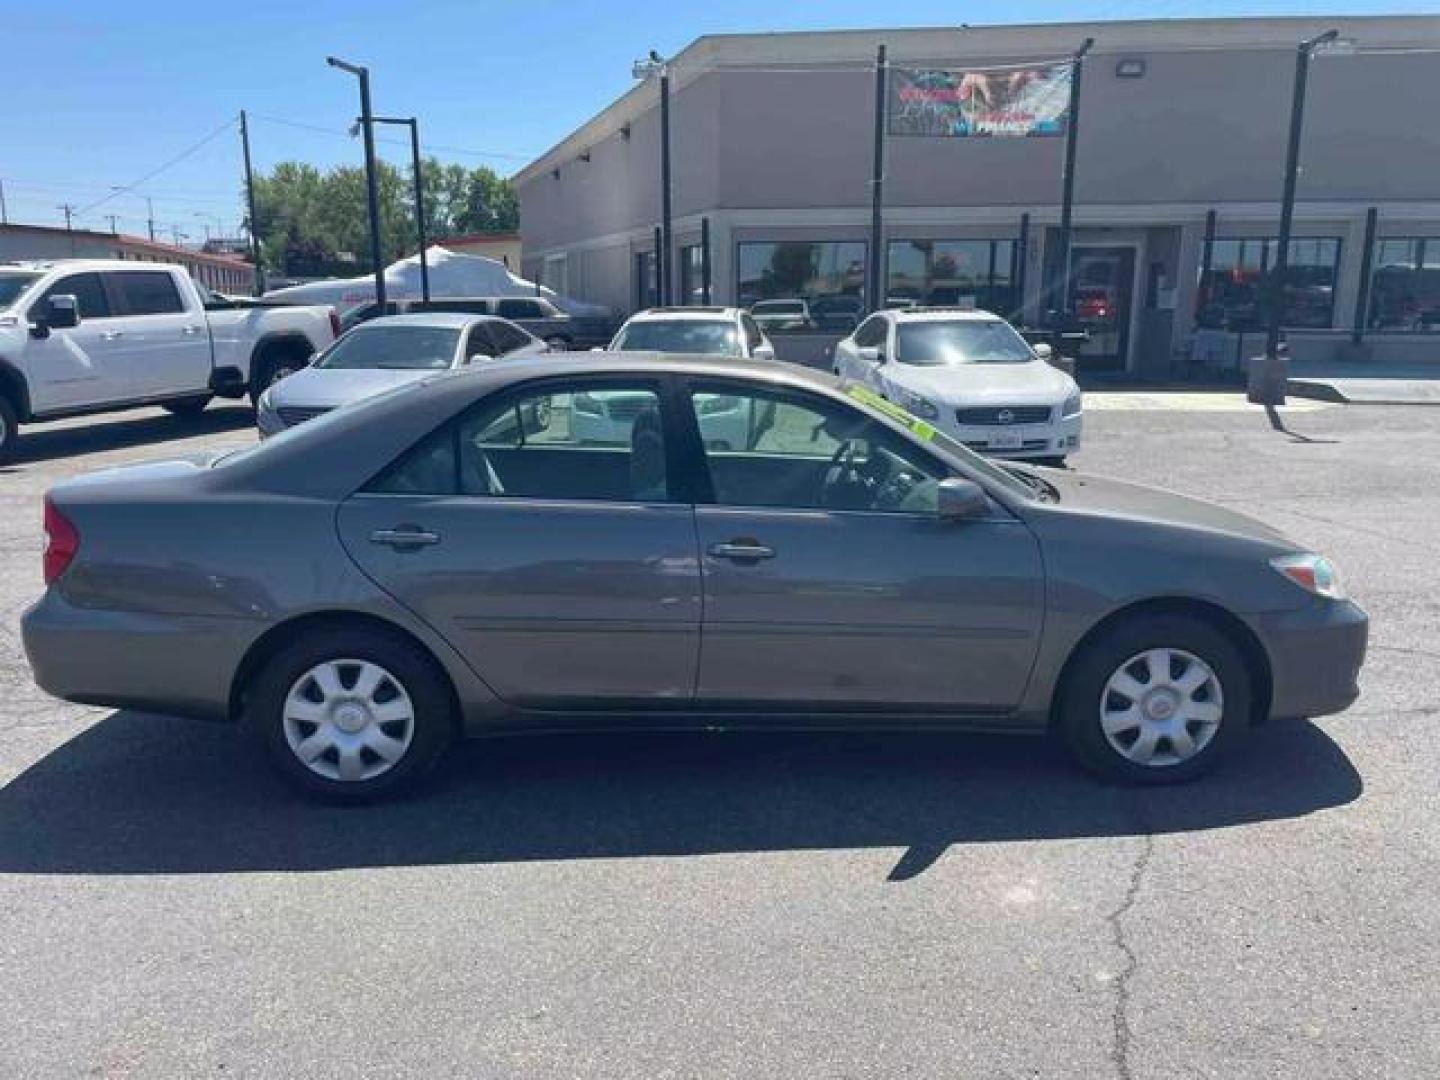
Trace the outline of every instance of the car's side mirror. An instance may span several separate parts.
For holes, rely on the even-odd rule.
[[[47,336],[50,330],[75,328],[80,322],[77,297],[71,294],[56,294],[47,299],[42,316],[33,324],[31,330],[34,337],[43,338]]]
[[[879,347],[875,346],[865,346],[859,348],[857,351],[859,358],[867,363],[874,365],[879,365],[884,363],[885,358],[883,350]]]
[[[1037,343],[1032,346],[1032,349],[1037,358],[1043,361],[1048,362],[1053,358],[1053,350],[1051,345],[1047,343]]]
[[[943,521],[958,521],[973,520],[986,517],[990,511],[990,503],[984,489],[977,482],[962,478],[949,478],[940,482],[938,489],[938,517]]]

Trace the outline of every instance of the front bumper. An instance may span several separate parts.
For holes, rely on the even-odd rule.
[[[1364,611],[1351,602],[1318,599],[1302,610],[1257,616],[1251,621],[1269,655],[1272,680],[1270,715],[1283,718],[1311,718],[1345,711],[1359,696],[1358,676],[1366,655],[1369,621]]]
[[[1012,459],[1062,457],[1079,450],[1082,433],[1082,414],[1078,413],[1060,419],[1037,423],[1025,423],[1005,425],[966,425],[929,421],[970,449],[988,456]]]
[[[22,642],[37,686],[58,698],[82,704],[124,708],[209,719],[225,719],[229,714],[231,684],[239,662],[266,625],[245,619],[102,610],[75,607],[52,588],[21,617]]]

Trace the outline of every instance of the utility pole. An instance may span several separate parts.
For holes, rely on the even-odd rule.
[[[871,216],[869,262],[869,281],[867,312],[873,312],[882,308],[885,285],[882,281],[884,262],[882,250],[883,236],[883,186],[885,139],[887,77],[886,45],[879,44],[876,52],[873,150],[871,187]]]
[[[1339,31],[1333,29],[1298,44],[1297,50],[1276,253],[1268,280],[1266,345],[1263,359],[1249,380],[1248,397],[1251,402],[1261,404],[1270,409],[1284,403],[1288,364],[1281,359],[1280,345],[1285,303],[1285,281],[1288,274],[1288,251],[1292,232],[1295,195],[1309,65],[1315,50],[1338,39]]]
[[[112,235],[118,235],[118,230],[117,225],[118,215],[112,214],[104,215],[109,222]]]
[[[412,165],[416,224],[418,237],[422,298],[427,303],[430,299],[426,228],[423,192],[423,172],[418,131],[418,118],[373,117],[373,123],[408,126],[410,130],[412,155]]]
[[[64,213],[65,219],[65,225],[69,241],[69,248],[71,257],[74,257],[76,253],[76,247],[73,232],[73,213],[76,208],[73,204],[65,203],[57,207]]]
[[[671,187],[670,87],[669,64],[652,48],[647,59],[635,63],[632,67],[632,76],[639,81],[658,75],[660,103],[661,147],[660,161],[661,181],[661,212],[660,239],[656,250],[657,302],[661,307],[671,304],[672,193]]]
[[[261,250],[257,230],[255,195],[247,112],[241,109],[240,116],[240,129],[243,154],[248,220],[248,230],[253,270],[252,279],[252,292],[256,297],[264,293],[264,272],[261,259]]]
[[[327,64],[357,77],[359,85],[366,171],[367,205],[369,219],[371,260],[375,283],[375,297],[379,312],[384,315],[386,307],[386,291],[382,250],[382,243],[377,170],[368,68],[350,63],[332,56],[326,59]]]
[[[0,224],[8,224],[8,213],[5,200],[4,187],[3,180],[0,180]]]
[[[1094,44],[1094,38],[1086,38],[1071,60],[1072,66],[1062,181],[1062,194],[1058,243],[1059,295],[1058,309],[1062,314],[1062,323],[1069,324],[1071,314],[1071,253],[1075,165],[1079,126],[1081,80],[1084,58]]]
[[[147,222],[149,239],[154,242],[156,238],[155,222],[153,206],[153,198],[149,196],[145,196],[147,204]]]

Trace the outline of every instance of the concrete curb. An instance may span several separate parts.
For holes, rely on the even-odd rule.
[[[1302,378],[1287,379],[1286,393],[1294,396],[1336,403],[1358,404],[1424,405],[1440,406],[1440,379],[1331,378]]]

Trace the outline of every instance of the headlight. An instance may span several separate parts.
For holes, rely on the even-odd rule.
[[[1062,417],[1070,417],[1081,413],[1083,404],[1083,395],[1077,388],[1077,391],[1066,399],[1062,407]]]
[[[901,389],[897,391],[898,404],[917,417],[924,419],[933,419],[939,416],[939,410],[934,403],[920,395]]]
[[[1330,599],[1338,600],[1345,598],[1335,568],[1329,560],[1319,555],[1307,553],[1276,557],[1270,560],[1271,566],[1310,593]]]

